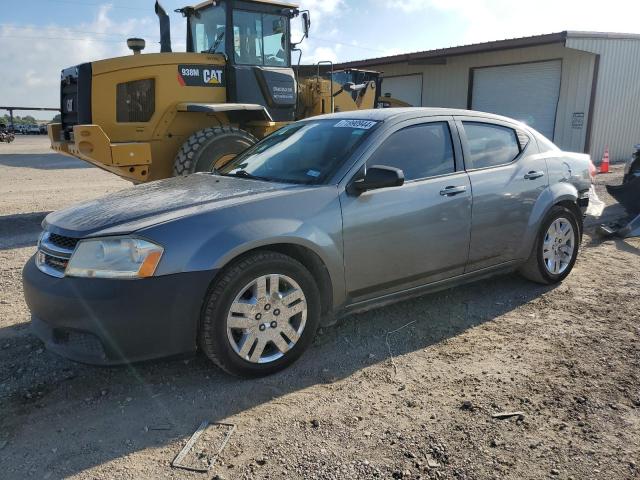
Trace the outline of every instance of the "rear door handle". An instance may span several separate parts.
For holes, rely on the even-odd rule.
[[[539,178],[545,175],[543,171],[529,171],[528,173],[524,175],[524,179],[531,180]]]
[[[462,193],[466,192],[466,186],[447,186],[440,190],[440,195],[445,196],[453,196]]]

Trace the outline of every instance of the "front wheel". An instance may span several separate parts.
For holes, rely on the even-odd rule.
[[[528,260],[519,270],[524,277],[537,283],[548,284],[558,283],[568,276],[572,269],[577,258],[580,236],[579,226],[575,214],[568,208],[557,205],[552,208],[543,221],[535,242],[533,250]]]
[[[316,283],[307,269],[293,258],[276,252],[264,251],[252,254],[232,264],[224,270],[214,284],[205,303],[199,336],[200,346],[208,358],[228,373],[244,377],[256,377],[272,374],[290,365],[305,351],[313,339],[320,320],[320,297]]]

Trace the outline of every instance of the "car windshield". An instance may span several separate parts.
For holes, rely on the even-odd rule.
[[[333,119],[298,122],[281,128],[235,158],[216,173],[223,175],[236,176],[278,182],[308,184],[320,184],[326,181],[377,126],[378,122],[367,120],[356,120]]]

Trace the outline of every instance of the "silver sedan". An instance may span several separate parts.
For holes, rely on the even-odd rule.
[[[268,375],[292,363],[309,346],[319,325],[330,324],[336,316],[517,269],[530,280],[548,284],[562,281],[571,271],[577,256],[591,181],[589,156],[564,152],[529,126],[507,118],[472,111],[412,108],[346,112],[288,124],[231,161],[219,171],[148,183],[48,215],[37,253],[24,268],[24,289],[36,332],[51,350],[81,362],[115,364],[202,350],[216,365],[233,374],[247,376]]]

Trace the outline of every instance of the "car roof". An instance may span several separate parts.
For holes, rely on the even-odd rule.
[[[393,119],[394,121],[406,120],[418,117],[439,116],[472,116],[487,119],[499,120],[526,126],[521,122],[514,119],[490,113],[470,110],[435,107],[403,107],[401,108],[383,108],[362,110],[358,110],[326,114],[308,118],[302,121],[321,119],[350,119],[380,121],[386,122]]]

